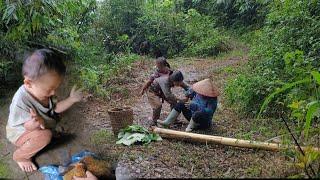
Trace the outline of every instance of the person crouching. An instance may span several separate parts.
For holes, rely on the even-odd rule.
[[[174,107],[168,116],[164,121],[159,120],[157,121],[160,125],[165,126],[169,126],[179,115],[182,112],[184,116],[189,122],[189,123],[185,131],[189,132],[195,129],[209,129],[212,125],[212,118],[216,110],[218,101],[218,97],[220,94],[216,86],[215,87],[210,79],[205,79],[198,82],[193,85],[191,89],[190,87],[186,93],[187,98],[192,100],[185,102],[178,102]]]

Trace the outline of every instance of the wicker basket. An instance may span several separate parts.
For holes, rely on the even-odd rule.
[[[112,129],[114,134],[116,135],[119,133],[120,129],[122,129],[130,125],[132,125],[133,121],[133,111],[131,107],[127,106],[119,108],[120,107],[114,108],[112,108],[108,110],[108,115],[109,113]]]

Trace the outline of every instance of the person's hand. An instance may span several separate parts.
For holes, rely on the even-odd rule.
[[[81,101],[83,98],[83,91],[82,93],[83,88],[76,89],[76,85],[74,85],[71,90],[69,98],[73,101],[71,102],[75,102],[73,103]]]
[[[39,127],[42,129],[45,129],[45,124],[43,119],[39,116],[35,110],[31,108],[30,110],[31,120],[36,123],[39,123]]]
[[[99,179],[90,172],[91,171],[86,171],[86,176],[88,176],[84,178],[80,177],[75,177],[74,175],[73,180],[97,180]]]

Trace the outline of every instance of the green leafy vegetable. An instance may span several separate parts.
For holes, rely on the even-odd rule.
[[[135,143],[149,144],[152,141],[159,141],[163,139],[157,134],[155,133],[149,133],[149,131],[145,128],[141,126],[137,125],[131,125],[126,128],[121,130],[118,135],[118,142],[117,140],[116,144],[123,144],[129,146]]]

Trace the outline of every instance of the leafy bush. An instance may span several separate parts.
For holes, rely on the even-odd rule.
[[[193,2],[189,7],[197,9],[201,14],[208,15],[214,18],[218,26],[222,26],[231,28],[235,28],[244,32],[251,29],[258,29],[264,25],[265,16],[268,12],[268,6],[269,1],[259,0],[198,0]]]
[[[185,14],[177,9],[177,4],[174,3],[174,1],[149,1],[144,7],[143,11],[143,15],[138,19],[138,23],[139,27],[137,33],[138,34],[142,34],[145,36],[141,38],[147,40],[152,44],[152,52],[155,54],[159,52],[165,56],[169,56],[170,57],[178,55],[183,49],[182,37],[183,37],[185,33],[184,26],[185,28],[183,19]]]
[[[266,80],[251,88],[246,89],[238,95],[240,99],[245,99],[251,96],[255,97],[256,92],[261,92],[263,96],[254,103],[250,101],[244,101],[243,108],[251,110],[261,106],[264,98],[267,95],[277,91],[277,88],[303,79],[310,76],[311,71],[319,71],[320,63],[318,54],[320,50],[319,42],[320,44],[319,28],[314,28],[320,26],[319,15],[314,13],[318,8],[319,3],[315,1],[304,1],[298,0],[292,1],[288,0],[282,1],[278,0],[270,3],[270,12],[267,16],[266,23],[262,30],[257,31],[258,38],[253,42],[252,59],[259,59],[259,61],[254,61],[252,73],[242,74],[242,78],[235,80],[229,85],[229,89],[240,89],[245,85],[241,82],[250,81],[254,77],[257,79],[262,78]],[[272,108],[275,111],[281,109],[289,113],[291,109],[287,106],[300,99],[305,99],[306,97],[315,96],[315,91],[310,91],[314,87],[308,86],[303,86],[287,90],[285,94],[280,94],[268,104],[268,115],[276,115],[272,112]],[[229,94],[230,98],[234,99],[230,93]],[[263,90],[259,88],[264,87]]]
[[[138,59],[137,55],[133,54],[124,55],[118,54],[120,55],[107,54],[99,51],[96,53],[92,51],[91,54],[85,52],[87,56],[78,56],[82,58],[78,60],[78,64],[77,66],[80,72],[80,79],[81,85],[93,93],[97,94],[101,96],[105,96],[108,95],[108,91],[109,87],[106,87],[107,82],[111,79],[130,68],[132,63],[133,62]],[[89,47],[86,47],[86,51],[87,49]]]
[[[252,73],[247,72],[240,75],[233,79],[229,80],[229,81],[225,89],[225,92],[228,98],[228,103],[233,104],[238,107],[241,112],[248,115],[254,115],[258,113],[260,104],[268,94],[272,92],[273,87],[277,85],[277,82],[274,82],[270,77],[264,76],[258,76]]]
[[[186,34],[183,40],[186,47],[183,52],[183,55],[200,56],[209,56],[216,55],[220,53],[228,50],[228,38],[223,30],[218,30],[220,29],[215,28],[215,24],[212,21],[209,16],[205,16],[200,14],[194,9],[190,9],[186,15],[185,19],[186,23]]]

